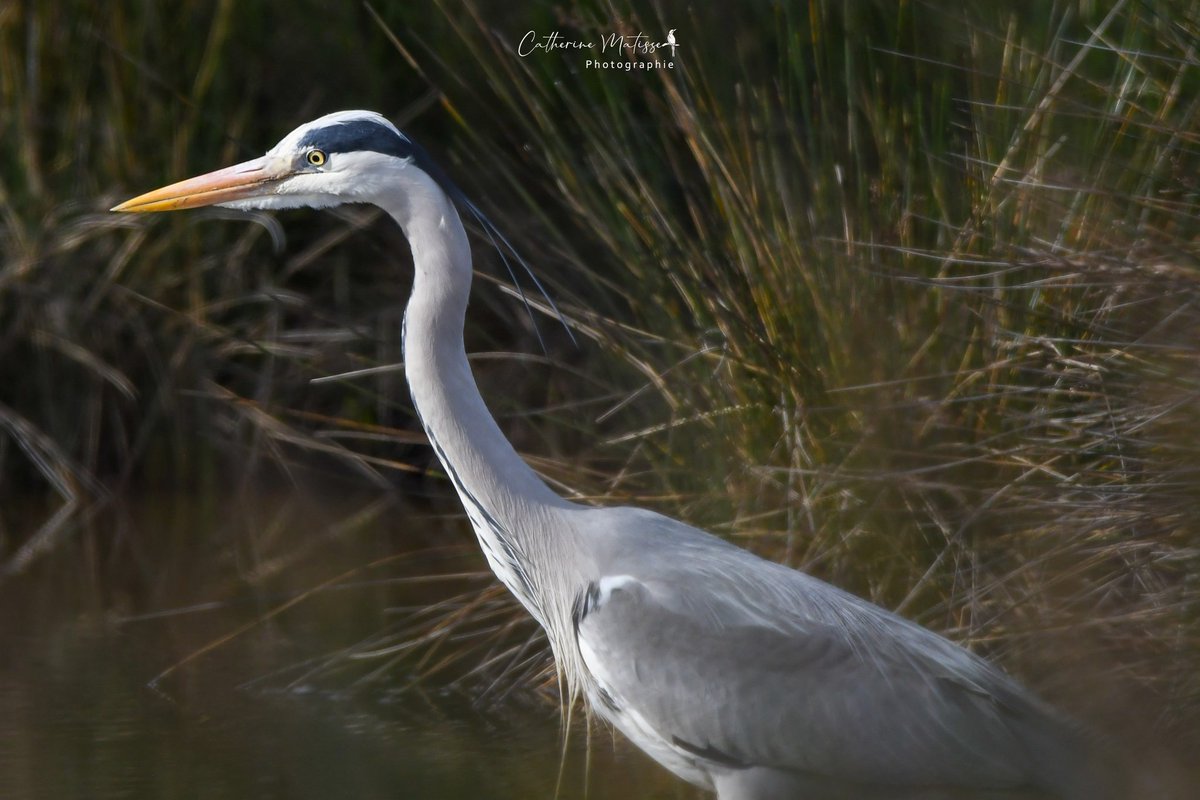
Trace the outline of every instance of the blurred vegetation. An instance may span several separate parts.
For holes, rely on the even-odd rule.
[[[1131,696],[1152,698],[1166,723],[1194,725],[1200,694],[1200,304],[1200,12],[1192,2],[832,2],[681,5],[595,0],[523,5],[446,1],[423,9],[407,4],[162,4],[12,3],[0,10],[0,494],[57,497],[33,531],[0,524],[2,569],[21,572],[103,498],[159,485],[220,493],[266,473],[304,484],[302,471],[359,491],[431,495],[434,508],[455,508],[417,435],[400,371],[310,382],[398,361],[408,253],[400,233],[370,210],[250,217],[214,210],[148,220],[111,217],[104,210],[127,195],[259,153],[297,124],[336,108],[378,108],[426,144],[541,272],[584,344],[575,348],[549,317],[538,318],[544,351],[494,256],[477,240],[478,281],[468,334],[484,394],[520,448],[552,479],[584,499],[650,504],[858,592],[983,651],[1081,707],[1099,664],[1114,665]],[[677,68],[626,72],[589,69],[574,51],[513,55],[526,30],[594,41],[611,32],[662,32],[677,29]],[[477,606],[466,599],[437,624],[452,629]]]

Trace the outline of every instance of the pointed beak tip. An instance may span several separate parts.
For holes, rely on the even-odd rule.
[[[168,210],[169,206],[162,202],[156,203],[149,203],[142,201],[140,197],[135,197],[120,203],[109,209],[110,212],[123,213],[138,213]]]

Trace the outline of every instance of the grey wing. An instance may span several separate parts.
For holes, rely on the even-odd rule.
[[[600,591],[592,587],[593,600],[577,618],[577,635],[586,666],[615,708],[628,707],[679,755],[730,768],[767,767],[865,783],[900,786],[949,785],[997,788],[1021,786],[1031,781],[1028,728],[1036,722],[1037,710],[1002,676],[942,639],[895,619],[897,630],[888,630],[889,617],[880,617],[880,629],[852,634],[827,622],[804,620],[795,631],[757,623],[733,624],[718,615],[684,613],[677,597],[661,598],[662,589],[622,575]],[[919,642],[923,635],[949,655],[948,661],[922,652]]]

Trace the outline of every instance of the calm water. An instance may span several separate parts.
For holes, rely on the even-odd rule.
[[[171,497],[139,504],[71,539],[25,574],[0,586],[0,798],[396,798],[553,798],[564,753],[556,708],[532,695],[477,711],[467,693],[420,695],[386,688],[404,682],[404,674],[389,673],[369,691],[361,691],[349,675],[294,685],[297,664],[330,655],[394,623],[415,601],[396,569],[370,567],[342,582],[338,591],[322,592],[188,663],[152,689],[148,684],[161,670],[336,574],[395,557],[399,540],[417,546],[445,535],[444,525],[388,510],[377,522],[356,528],[323,505],[296,498],[261,500],[235,513]],[[577,728],[567,749],[559,797],[609,797],[688,798],[699,796],[603,733],[586,748],[586,730]],[[420,589],[432,603],[464,587],[435,582]],[[404,574],[421,570],[419,556],[406,560]]]

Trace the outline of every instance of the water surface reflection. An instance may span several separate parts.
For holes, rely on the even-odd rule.
[[[194,507],[174,498],[124,510],[117,524],[100,523],[0,590],[0,798],[331,798],[335,797],[508,798],[554,797],[563,755],[556,707],[529,697],[480,712],[466,695],[389,691],[390,676],[364,692],[348,677],[292,686],[290,667],[360,640],[394,622],[395,608],[415,602],[410,588],[398,589],[371,569],[262,623],[178,669],[155,690],[147,684],[158,672],[329,577],[396,554],[397,541],[444,535],[435,521],[418,517],[397,526],[394,508],[388,520],[331,536],[338,520],[279,503],[271,513],[288,517],[287,535],[237,531],[246,514]],[[586,732],[580,727],[567,747],[560,796],[589,798],[698,797],[638,754],[603,740],[586,749]],[[274,559],[308,550],[268,579],[255,577]],[[424,588],[433,599],[444,597],[445,585]]]

